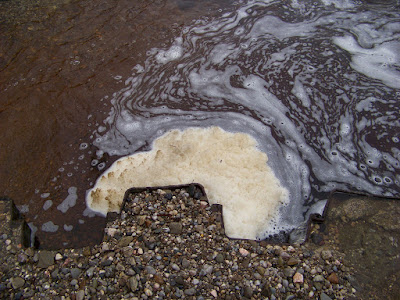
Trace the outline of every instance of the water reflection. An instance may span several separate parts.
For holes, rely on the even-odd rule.
[[[399,29],[398,4],[372,5],[351,1],[324,1],[319,2],[289,1],[253,1],[210,7],[213,13],[200,10],[201,5],[191,1],[129,2],[90,4],[80,0],[53,11],[43,24],[18,25],[16,29],[2,23],[9,35],[1,39],[2,79],[1,130],[2,192],[12,197],[20,204],[29,205],[28,217],[39,229],[39,235],[53,237],[53,245],[74,245],[96,239],[86,229],[100,226],[104,219],[87,217],[83,214],[85,192],[104,169],[119,156],[148,148],[152,140],[171,128],[218,125],[228,130],[248,132],[258,139],[262,149],[268,153],[272,167],[291,192],[292,204],[288,209],[286,221],[294,226],[301,220],[309,207],[335,189],[356,190],[378,195],[398,196],[399,186],[399,98]],[[42,224],[51,221],[60,228],[54,233],[40,231]],[[76,205],[70,205],[72,188],[78,189]],[[58,208],[69,207],[64,215]]]

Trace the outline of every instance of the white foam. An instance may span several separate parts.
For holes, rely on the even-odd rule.
[[[49,200],[45,201],[45,202],[43,206],[43,210],[45,210],[45,211],[49,209],[53,204],[53,201],[52,200]]]
[[[72,231],[73,227],[73,225],[70,225],[64,224],[63,229],[64,227],[64,230],[68,232],[71,231]]]
[[[68,209],[76,205],[77,195],[77,188],[75,187],[70,187],[68,190],[69,195],[65,198],[63,202],[57,206],[57,209],[64,213],[65,213],[69,210]]]
[[[94,134],[93,144],[99,148],[97,160],[105,153],[112,155],[131,155],[143,147],[149,150],[148,145],[171,129],[218,126],[227,131],[245,133],[256,139],[260,150],[269,156],[269,165],[280,182],[289,192],[290,205],[281,208],[280,228],[295,228],[304,220],[303,214],[311,204],[327,196],[334,189],[357,190],[377,195],[398,194],[393,187],[399,181],[394,173],[399,167],[399,151],[395,146],[377,149],[381,156],[372,151],[375,146],[369,144],[370,137],[385,145],[385,140],[399,141],[397,136],[389,137],[387,133],[400,125],[398,114],[398,95],[392,90],[399,86],[398,73],[398,15],[390,11],[352,9],[359,4],[348,1],[324,1],[325,7],[320,3],[292,1],[277,12],[274,1],[257,1],[241,4],[237,11],[227,13],[210,21],[202,20],[184,28],[171,44],[165,47],[149,49],[146,61],[134,68],[132,76],[125,81],[127,86],[115,93],[110,101],[113,106],[104,122]],[[92,161],[100,170],[107,165]],[[376,175],[384,180],[381,184],[376,184]],[[383,179],[390,176],[394,183]],[[388,169],[382,171],[382,164]]]
[[[88,193],[87,202],[90,208],[105,214],[109,211],[119,211],[126,190],[131,187],[160,186],[178,184],[201,183],[204,187],[211,204],[217,203],[223,205],[223,215],[225,228],[227,235],[233,238],[265,238],[266,234],[274,233],[275,228],[268,228],[265,224],[274,224],[281,206],[288,203],[288,194],[267,164],[267,156],[256,148],[256,141],[248,135],[241,133],[229,133],[217,127],[213,127],[205,129],[195,128],[183,131],[173,130],[156,140],[151,151],[143,153],[138,153],[118,160],[101,176],[92,190]]]
[[[371,49],[367,49],[360,47],[353,36],[346,36],[342,37],[337,37],[332,40],[339,46],[352,54],[352,67],[359,72],[364,74],[369,77],[380,80],[388,86],[395,88],[400,88],[400,62],[399,58],[400,44],[399,42],[390,42],[382,44]]]
[[[52,221],[48,221],[48,222],[42,224],[41,230],[45,232],[56,232],[58,230],[59,226],[54,224]]]

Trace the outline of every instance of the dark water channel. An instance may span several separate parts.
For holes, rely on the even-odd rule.
[[[161,1],[9,1],[0,1],[0,194],[11,197],[25,214],[27,221],[37,228],[37,235],[44,248],[76,247],[100,242],[105,219],[99,216],[89,217],[85,210],[85,194],[105,168],[122,155],[145,149],[159,131],[177,127],[220,125],[231,130],[240,129],[276,146],[268,149],[272,164],[280,179],[286,179],[295,198],[293,207],[306,214],[309,207],[326,197],[333,189],[353,190],[383,196],[398,197],[400,189],[399,163],[400,67],[400,10],[397,1],[381,3],[342,1],[323,1],[319,5],[309,1],[194,1],[177,0]],[[127,132],[129,123],[143,125],[143,129]]]

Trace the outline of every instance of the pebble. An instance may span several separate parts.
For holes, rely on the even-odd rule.
[[[14,277],[16,278],[12,278],[11,281],[12,286],[14,289],[18,289],[24,286],[25,282],[25,280],[20,277]]]
[[[248,256],[249,255],[249,251],[243,248],[239,248],[239,253],[244,257]]]
[[[182,224],[178,222],[171,222],[169,225],[171,235],[172,234],[181,234],[183,229]]]
[[[339,284],[339,279],[336,273],[331,273],[327,278],[328,281],[333,284]]]
[[[303,283],[304,279],[303,275],[300,273],[296,272],[293,277],[293,282],[296,283]]]
[[[0,299],[17,299],[18,293],[26,299],[51,299],[57,295],[59,299],[159,299],[234,299],[238,297],[249,299],[295,299],[320,298],[325,297],[339,299],[354,298],[355,291],[352,285],[353,280],[344,280],[340,288],[330,285],[340,278],[351,278],[350,269],[342,265],[343,257],[336,251],[324,252],[307,245],[288,246],[284,245],[271,245],[265,242],[228,239],[224,234],[220,213],[211,211],[207,201],[192,199],[188,200],[186,192],[171,190],[172,198],[168,201],[160,191],[146,192],[135,195],[131,202],[126,202],[127,212],[123,212],[121,217],[109,222],[105,231],[104,241],[100,245],[78,249],[66,249],[55,252],[42,250],[26,249],[16,249],[15,255],[8,257],[10,261],[14,260],[0,285]],[[329,260],[329,265],[320,259]],[[201,201],[206,203],[201,209]]]
[[[213,290],[209,293],[215,298],[219,297],[218,296],[217,291],[215,290]]]

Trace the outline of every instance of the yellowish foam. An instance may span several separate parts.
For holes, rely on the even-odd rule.
[[[223,216],[226,234],[232,238],[239,238],[256,239],[262,237],[269,230],[268,226],[272,226],[278,215],[280,206],[288,203],[288,192],[281,184],[267,164],[267,155],[258,149],[256,140],[249,135],[242,133],[233,133],[227,132],[218,127],[190,128],[183,131],[173,130],[155,140],[151,151],[139,153],[119,159],[98,179],[94,187],[89,192],[86,200],[89,207],[94,210],[104,214],[113,211],[119,212],[123,199],[125,191],[132,187],[162,186],[195,183],[201,183],[204,187],[210,204],[223,204]]]

